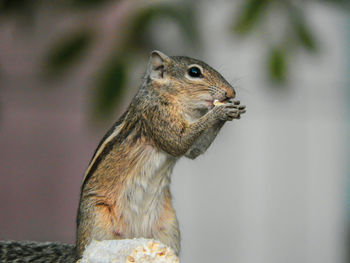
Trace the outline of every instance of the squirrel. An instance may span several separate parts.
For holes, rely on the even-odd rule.
[[[124,239],[144,237],[158,240],[172,248],[178,255],[180,250],[180,235],[178,223],[171,201],[171,194],[169,188],[172,170],[177,160],[183,156],[193,159],[206,151],[225,122],[240,118],[241,114],[245,113],[245,107],[237,100],[234,88],[215,70],[200,60],[182,56],[168,56],[159,51],[152,51],[150,56],[145,75],[140,88],[125,112],[106,134],[96,149],[87,169],[82,184],[77,219],[76,246],[56,243],[45,243],[48,250],[57,254],[56,259],[44,252],[46,246],[38,244],[39,249],[34,248],[36,243],[0,242],[0,262],[12,262],[16,257],[14,250],[18,246],[18,257],[22,256],[21,262],[27,262],[21,250],[26,249],[29,254],[35,255],[35,259],[29,262],[72,262],[80,258],[86,246],[93,240],[103,240]],[[43,258],[38,255],[42,252]]]

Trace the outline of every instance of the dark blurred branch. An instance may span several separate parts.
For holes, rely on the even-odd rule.
[[[28,12],[28,9],[33,7],[36,3],[35,2],[37,1],[33,0],[1,0],[0,3],[0,12],[3,13],[17,13],[24,12],[26,9]]]
[[[72,6],[72,7],[79,8],[94,8],[99,6],[106,3],[112,0],[72,0],[70,1]]]

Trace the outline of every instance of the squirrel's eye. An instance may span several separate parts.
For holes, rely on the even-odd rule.
[[[197,78],[202,77],[202,73],[200,68],[195,66],[193,66],[189,68],[188,73],[190,77]]]

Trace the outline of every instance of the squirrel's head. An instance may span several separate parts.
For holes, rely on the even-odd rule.
[[[232,86],[215,70],[202,61],[182,56],[172,56],[170,57],[158,51],[152,51],[150,57],[146,74],[147,79],[159,93],[166,93],[166,96],[172,97],[184,105],[196,108],[205,108],[209,109],[214,107],[213,100],[224,101],[235,97],[236,93]]]

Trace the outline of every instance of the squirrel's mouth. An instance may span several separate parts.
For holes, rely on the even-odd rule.
[[[226,97],[226,98],[220,100],[218,99],[205,100],[209,108],[211,109],[215,106],[221,105],[227,103],[229,100],[230,99]]]

